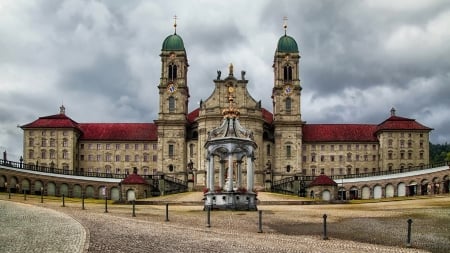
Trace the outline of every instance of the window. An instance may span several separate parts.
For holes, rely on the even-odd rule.
[[[97,144],[97,150],[101,150],[102,148],[102,144]]]
[[[84,155],[80,155],[80,160],[83,161],[84,161],[84,157],[86,157]]]
[[[317,154],[313,153],[311,155],[311,162],[315,162],[316,160],[316,155]]]
[[[134,160],[135,162],[139,162],[139,155],[135,155]]]
[[[374,145],[372,145],[372,149],[375,150],[377,149],[377,147],[374,143]]]
[[[287,165],[286,168],[286,172],[290,172],[291,170],[291,165]]]
[[[339,168],[339,174],[342,175],[344,174],[344,169],[343,168]]]
[[[331,168],[330,171],[331,176],[334,176],[334,168]]]
[[[400,147],[403,148],[404,148],[404,145],[405,141],[404,140],[400,140]]]
[[[421,139],[423,137],[423,133],[421,133],[419,135]]]
[[[53,130],[51,130],[50,133],[51,136],[55,136],[55,131]]]
[[[360,169],[358,168],[355,169],[355,174],[359,174],[360,173]]]
[[[420,160],[421,159],[424,159],[424,154],[422,150],[419,155]]]
[[[323,155],[322,154],[320,158],[321,162],[324,162],[325,160],[325,156]]]
[[[120,144],[115,144],[115,148],[116,150],[120,150]]]
[[[316,150],[316,145],[314,144],[311,145],[311,150]]]
[[[339,155],[339,161],[342,162],[344,161],[344,159],[343,155]]]
[[[47,146],[46,143],[47,141],[44,137],[41,141],[41,145],[42,147],[46,147]]]
[[[116,168],[116,174],[120,174],[121,172],[120,168]]]
[[[372,155],[372,161],[376,161],[376,155]]]
[[[367,144],[364,144],[364,150],[367,150],[368,146]]]
[[[283,79],[285,82],[288,81],[292,81],[293,77],[292,79],[292,67],[288,65],[287,65],[283,67]]]
[[[325,145],[321,145],[321,151],[325,151]]]
[[[305,154],[302,158],[302,162],[306,162],[307,161],[307,157]]]
[[[157,150],[157,144],[153,144],[152,146],[153,150]]]
[[[267,144],[266,148],[267,152],[267,156],[270,156],[271,154],[271,148],[270,144]]]
[[[408,145],[407,143],[409,149],[410,148],[412,147],[412,141],[410,140],[408,140]]]
[[[169,149],[168,152],[169,157],[173,157],[174,155],[174,145],[173,144],[169,144],[168,149]]]
[[[330,150],[333,151],[334,151],[334,145],[330,145]]]
[[[351,149],[351,144],[348,144],[347,146],[347,150],[350,151]]]
[[[115,160],[116,162],[120,162],[121,158],[120,159],[120,155],[115,155]]]
[[[125,144],[125,149],[129,149],[129,147],[130,149],[129,144]]]
[[[360,160],[360,155],[356,155],[355,160],[358,161]]]
[[[353,154],[349,153],[347,155],[347,161],[351,161],[352,159],[352,155]]]
[[[339,145],[339,150],[342,151],[343,151],[343,145]]]
[[[423,141],[421,140],[419,144],[419,147],[422,148],[423,148]]]
[[[69,154],[67,150],[63,150],[62,155],[63,155],[63,159],[69,159]]]
[[[88,155],[88,161],[93,161],[94,159],[93,160],[93,155]]]
[[[143,160],[144,162],[148,162],[149,160],[149,155],[148,154],[144,154],[143,156]]]
[[[41,159],[46,159],[46,150],[41,150]]]
[[[84,144],[80,144],[80,149],[84,149]]]
[[[350,167],[347,168],[347,173],[348,175],[352,173],[352,168]]]
[[[405,159],[405,156],[403,155],[405,155],[403,151],[400,153],[400,159]]]
[[[168,76],[169,80],[173,81],[174,80],[177,78],[177,67],[174,63],[170,63],[168,67]]]
[[[34,146],[34,139],[33,138],[29,138],[29,146]]]
[[[157,155],[153,155],[152,160],[154,161],[152,162],[157,162]]]
[[[169,99],[169,112],[174,112],[175,110],[175,98],[172,96],[170,96]]]
[[[289,97],[287,97],[285,101],[285,108],[287,112],[290,112],[291,111],[292,99]]]
[[[135,144],[134,147],[135,145],[135,150],[139,150],[139,144]]]
[[[130,161],[130,156],[129,155],[125,155],[125,161],[128,162]]]
[[[34,131],[29,131],[29,136],[34,136]]]
[[[355,147],[356,150],[359,150],[359,144],[356,144]]]
[[[286,155],[287,157],[291,157],[291,147],[292,146],[288,145],[286,147]]]
[[[393,159],[393,156],[392,151],[389,151],[388,154],[388,159],[391,160]]]
[[[144,150],[149,150],[149,145],[148,144],[144,144]]]
[[[107,153],[105,157],[105,158],[107,162],[111,162],[112,158],[112,155],[108,153]]]
[[[412,159],[412,151],[409,151],[408,154],[408,159]]]
[[[68,131],[63,131],[63,136],[68,136]]]
[[[105,147],[106,150],[110,150],[111,148],[111,144],[106,144]]]
[[[311,171],[312,176],[315,176],[316,172],[315,168],[312,168]]]
[[[330,161],[334,162],[335,160],[335,156],[333,155],[330,156]]]
[[[390,139],[388,141],[388,146],[391,147],[392,147],[393,141],[394,140]]]
[[[364,161],[368,161],[368,155],[364,155]]]
[[[52,138],[50,140],[50,147],[55,147],[56,145],[56,140]]]
[[[93,149],[93,144],[89,143],[91,144],[88,144],[88,149],[91,150]]]
[[[63,141],[63,147],[68,147],[68,139],[64,138]]]
[[[99,162],[101,161],[101,155],[97,155],[96,157],[96,161]]]
[[[50,159],[56,159],[56,154],[55,150],[50,150]]]
[[[44,130],[41,132],[42,136],[46,136],[46,131]]]

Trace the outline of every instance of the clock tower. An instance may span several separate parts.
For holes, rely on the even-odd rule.
[[[303,123],[301,119],[301,89],[299,74],[299,63],[300,55],[296,41],[286,33],[287,26],[285,22],[284,27],[285,33],[279,40],[275,54],[273,67],[274,71],[274,85],[272,93],[273,105],[273,120],[276,150],[274,167],[281,175],[297,173],[301,171],[302,145],[302,127]]]
[[[186,181],[186,168],[187,164],[185,156],[181,155],[186,153],[186,132],[188,108],[189,90],[187,84],[187,78],[188,62],[186,52],[182,38],[176,32],[176,21],[174,25],[175,30],[174,34],[169,36],[164,40],[160,56],[162,64],[160,82],[158,86],[159,92],[159,113],[158,118],[155,122],[158,128],[158,166],[157,170],[164,173],[181,179]]]

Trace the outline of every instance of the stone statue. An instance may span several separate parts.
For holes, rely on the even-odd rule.
[[[217,70],[217,80],[220,80],[221,78],[221,71],[219,70]]]
[[[246,71],[242,70],[241,73],[241,79],[244,80],[245,80],[245,77]]]

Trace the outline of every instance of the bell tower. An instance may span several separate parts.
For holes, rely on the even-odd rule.
[[[177,25],[175,16],[174,29],[174,34],[167,37],[163,42],[160,56],[162,64],[160,82],[158,86],[159,94],[159,113],[158,118],[155,122],[158,128],[158,171],[178,177],[186,181],[186,167],[187,165],[185,156],[181,155],[186,153],[186,140],[185,142],[187,120],[188,108],[189,90],[187,84],[187,78],[188,62],[186,52],[182,38],[177,33],[176,29]]]
[[[290,36],[287,35],[287,26],[286,22],[287,18],[285,18],[284,29],[284,35],[279,39],[276,51],[275,51],[273,68],[274,70],[274,85],[272,93],[273,107],[273,122],[274,128],[276,153],[274,166],[276,173],[281,173],[281,175],[297,173],[301,171],[302,145],[302,127],[303,123],[301,119],[301,89],[299,74],[299,63],[300,55],[296,41]]]

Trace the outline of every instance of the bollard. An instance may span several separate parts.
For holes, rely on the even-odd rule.
[[[325,213],[323,216],[323,240],[328,240],[327,231],[327,226],[326,222],[327,216]]]
[[[258,233],[262,233],[263,232],[262,229],[262,210],[259,210],[259,216],[258,229]]]
[[[105,211],[103,212],[108,213],[107,204],[107,196],[105,196]]]
[[[169,221],[168,210],[169,205],[170,204],[166,203],[166,212],[165,221],[168,222]]]
[[[63,193],[62,196],[62,207],[65,207],[65,197]]]
[[[11,193],[9,188],[8,191],[8,198],[11,199]]]
[[[407,221],[408,225],[407,236],[407,240],[406,247],[408,247],[408,248],[412,246],[411,243],[411,225],[413,221],[411,220],[413,219],[408,219]]]
[[[41,188],[41,203],[43,203],[43,190]]]
[[[24,200],[26,201],[27,200],[26,195],[26,191],[25,190],[23,191],[24,195]]]
[[[132,205],[132,217],[136,217],[135,210],[135,200],[133,200]]]
[[[83,192],[82,197],[82,210],[85,210],[85,201],[84,203],[85,197]]]
[[[210,214],[211,208],[209,205],[207,208],[207,227],[210,228],[211,227],[210,218]]]

